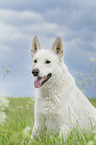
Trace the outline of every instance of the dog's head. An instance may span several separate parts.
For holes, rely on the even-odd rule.
[[[63,61],[62,60],[64,50],[63,49],[63,42],[60,36],[57,36],[53,44],[51,49],[50,50],[46,50],[42,49],[42,48],[39,41],[37,36],[35,35],[32,41],[31,55],[32,61],[32,73],[35,79],[34,84],[35,88],[40,88],[42,86],[46,86],[44,85],[52,82],[51,80],[53,79],[54,81],[57,75],[58,72],[58,76],[62,70],[61,69],[61,65]]]

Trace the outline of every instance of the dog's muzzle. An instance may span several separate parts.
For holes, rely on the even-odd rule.
[[[33,69],[32,72],[33,76],[37,78],[36,79],[34,82],[34,87],[36,88],[40,88],[42,86],[51,78],[52,74],[50,73],[43,77],[40,77],[39,74],[40,73],[39,69]]]

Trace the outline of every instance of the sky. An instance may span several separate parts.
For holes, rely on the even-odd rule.
[[[2,81],[2,77],[3,65],[6,64],[10,69],[10,73],[6,77],[0,87],[0,92],[4,94],[4,96],[23,97],[21,96],[30,97],[35,97],[35,90],[33,84],[33,78],[31,72],[32,65],[30,53],[32,39],[35,34],[37,35],[43,48],[46,49],[50,49],[56,36],[59,35],[61,36],[64,42],[64,61],[68,68],[70,73],[76,78],[76,72],[83,73],[84,77],[88,77],[90,74],[90,64],[89,57],[96,59],[96,0],[71,0],[39,0],[4,0],[0,2],[0,65],[1,71],[0,78]],[[86,90],[85,94],[89,97],[96,97],[96,90],[92,84],[90,84],[90,90]],[[96,60],[93,64],[94,68],[96,65]]]

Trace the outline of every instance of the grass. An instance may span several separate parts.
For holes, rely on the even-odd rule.
[[[42,134],[37,140],[31,140],[31,136],[34,120],[34,98],[8,98],[10,102],[9,107],[5,109],[7,116],[6,122],[4,124],[0,125],[0,145],[37,145],[95,145],[96,143],[96,135],[94,135],[92,131],[85,132],[80,130],[81,129],[73,129],[66,139],[66,141],[64,141],[63,137],[61,140],[56,134],[53,138],[50,134],[46,133],[45,133],[44,137]],[[89,99],[92,104],[96,107],[96,99]]]

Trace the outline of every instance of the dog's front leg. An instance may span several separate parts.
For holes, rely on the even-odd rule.
[[[64,126],[60,128],[59,136],[64,138],[65,139],[70,131],[69,125],[65,124],[67,125],[64,125]]]
[[[35,119],[35,121],[32,132],[31,138],[38,137],[40,133],[42,133],[46,130],[45,123],[45,119],[43,115],[42,117],[39,113],[38,118]]]

